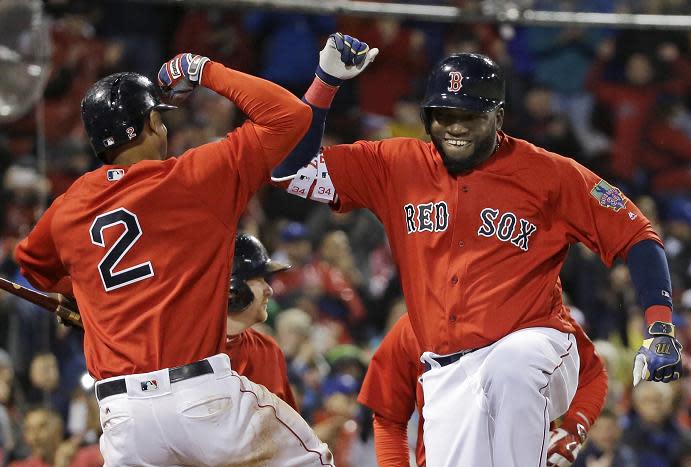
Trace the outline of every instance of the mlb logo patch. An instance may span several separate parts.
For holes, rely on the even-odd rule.
[[[624,196],[618,188],[612,186],[605,181],[601,179],[593,188],[590,193],[599,202],[600,206],[613,209],[616,212],[624,208],[628,200]]]
[[[140,382],[142,391],[146,391],[157,390],[158,388],[158,384],[156,380],[150,380],[146,381]]]
[[[116,181],[121,179],[125,174],[125,173],[124,169],[109,169],[107,172],[107,180],[110,181]]]

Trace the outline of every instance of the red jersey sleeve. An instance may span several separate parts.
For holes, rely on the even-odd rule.
[[[262,385],[282,399],[298,412],[298,408],[288,378],[285,356],[276,341],[270,336],[259,332],[249,327],[244,332],[227,342],[225,351],[231,359],[231,367],[240,374],[246,377],[255,383]]]
[[[372,142],[368,141],[359,141],[353,144],[332,146],[324,149],[324,159],[338,196],[337,209],[341,212],[363,207],[371,209],[379,216],[379,210],[384,207],[391,176],[388,170],[387,159],[387,153],[396,141],[389,140]]]
[[[394,422],[385,418],[374,414],[373,425],[376,459],[379,467],[406,467],[410,465],[410,459],[408,446],[407,429],[407,423],[402,423]]]
[[[277,355],[276,360],[278,364],[278,372],[282,383],[282,387],[280,391],[275,393],[296,411],[299,412],[299,408],[296,401],[289,382],[286,360],[283,352],[273,338],[270,338],[275,348]]]
[[[371,409],[374,413],[394,422],[406,424],[415,409],[418,376],[422,373],[422,365],[419,361],[420,350],[416,340],[407,314],[404,314],[387,334],[371,360],[359,394],[358,401]],[[392,387],[397,389],[391,392]]]
[[[69,282],[68,273],[60,258],[53,240],[52,233],[54,214],[63,201],[65,195],[60,195],[45,212],[27,237],[18,244],[15,251],[15,260],[20,266],[20,272],[31,284],[43,291],[67,292],[63,285]]]
[[[611,266],[617,256],[625,258],[627,251],[633,244],[646,239],[651,239],[662,245],[662,241],[652,228],[650,222],[632,202],[618,189],[572,159],[559,157],[556,166],[556,176],[560,183],[558,190],[556,205],[557,216],[565,227],[566,233],[574,243],[579,241],[598,254],[607,266]]]
[[[185,181],[201,200],[207,204],[221,219],[227,218],[227,212],[235,207],[244,207],[254,192],[270,179],[270,172],[296,145],[307,130],[311,120],[311,109],[288,91],[268,81],[227,68],[218,63],[210,62],[205,68],[203,77],[204,85],[235,103],[249,118],[243,125],[227,135],[225,139],[189,150],[180,157],[179,170],[185,171]]]
[[[595,352],[594,346],[580,325],[571,318],[569,318],[575,329],[575,334],[580,359],[579,380],[577,391],[567,413],[564,415],[562,426],[570,432],[577,433],[575,429],[576,423],[587,424],[586,428],[589,429],[600,414],[604,405],[608,389],[608,380],[607,373],[601,359]]]

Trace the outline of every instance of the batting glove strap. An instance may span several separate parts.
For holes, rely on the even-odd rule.
[[[559,428],[551,431],[550,439],[547,456],[547,467],[570,467],[575,460],[585,438],[585,430],[583,427],[583,439],[580,434],[574,434],[569,432],[562,428]]]
[[[322,69],[321,65],[315,70],[315,75],[322,81],[329,86],[338,87],[343,83],[343,80],[330,75]]]
[[[659,321],[655,321],[649,326],[648,331],[651,336],[656,336],[665,335],[670,336],[674,338],[675,336],[675,327],[672,323]]]
[[[351,36],[340,33],[334,33],[329,36],[325,46],[320,53],[319,64],[316,71],[317,77],[326,83],[332,86],[340,86],[343,81],[354,77],[363,71],[374,59],[378,53],[378,49],[370,49],[367,43],[363,42]]]
[[[644,380],[662,382],[667,382],[679,379],[682,373],[681,351],[683,347],[675,337],[674,324],[657,321],[650,325],[648,332],[652,337],[643,341],[642,345],[639,349],[635,358],[633,376],[634,385],[637,385],[639,381]]]

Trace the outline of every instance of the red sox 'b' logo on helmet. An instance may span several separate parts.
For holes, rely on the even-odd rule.
[[[457,71],[450,71],[449,74],[449,82],[448,91],[453,92],[457,92],[461,89],[462,85],[461,83],[463,78],[461,72]]]

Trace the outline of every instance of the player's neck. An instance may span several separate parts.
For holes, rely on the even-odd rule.
[[[235,319],[231,318],[228,318],[227,323],[227,335],[229,340],[234,337],[240,336],[239,335],[251,326],[242,320]]]
[[[111,164],[116,165],[131,165],[144,160],[160,160],[164,159],[160,155],[156,147],[152,143],[152,139],[148,138],[143,138],[136,142],[131,143],[122,147],[118,152],[113,155]]]

